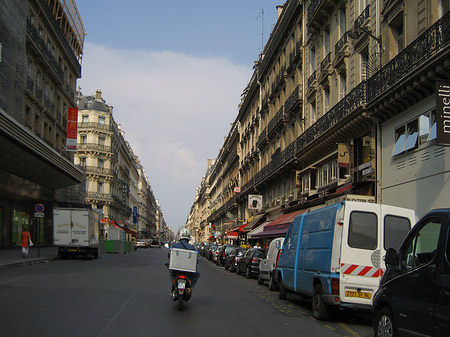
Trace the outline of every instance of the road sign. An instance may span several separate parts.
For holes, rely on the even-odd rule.
[[[36,212],[35,214],[34,212],[34,217],[39,218],[43,218],[44,217],[44,213],[40,212]]]
[[[38,204],[36,204],[35,207],[35,211],[38,213],[43,213],[44,211],[44,205],[40,203]]]

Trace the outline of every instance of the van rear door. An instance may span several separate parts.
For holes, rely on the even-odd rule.
[[[345,205],[342,240],[340,268],[340,297],[342,302],[347,303],[364,306],[371,306],[373,296],[379,285],[379,280],[382,274],[380,266],[381,256],[381,223],[382,219],[379,204],[361,202],[351,202],[347,201]]]

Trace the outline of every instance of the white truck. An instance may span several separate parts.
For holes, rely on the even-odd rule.
[[[99,230],[100,218],[98,213],[92,209],[84,208],[53,208],[53,217],[54,245],[58,247],[58,256],[62,258],[66,258],[70,256],[76,256],[80,255],[88,257],[93,257],[97,258],[99,254]]]

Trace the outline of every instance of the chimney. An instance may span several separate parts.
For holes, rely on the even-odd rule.
[[[96,93],[96,99],[101,100],[102,100],[102,92],[101,90],[97,90]]]
[[[284,8],[284,4],[282,5],[278,5],[276,6],[277,10],[277,19],[279,19]]]

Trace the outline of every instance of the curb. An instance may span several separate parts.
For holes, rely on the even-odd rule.
[[[32,260],[20,262],[13,263],[5,265],[0,265],[0,270],[5,269],[23,266],[30,265],[38,264],[43,263],[47,263],[53,261],[55,261],[59,259],[59,257],[54,257],[52,258],[44,258],[37,260]]]

